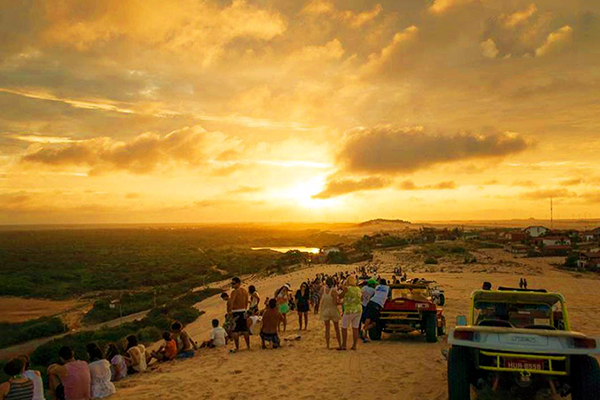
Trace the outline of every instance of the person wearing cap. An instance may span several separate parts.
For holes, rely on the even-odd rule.
[[[248,350],[250,346],[249,330],[247,324],[247,312],[249,304],[249,294],[245,289],[241,287],[241,281],[239,277],[233,277],[231,283],[233,290],[227,304],[228,310],[228,314],[231,315],[233,322],[232,336],[235,346],[235,351],[239,350],[239,335],[243,334]]]
[[[362,332],[362,326],[365,322],[367,315],[367,306],[369,302],[375,293],[375,288],[377,284],[376,280],[370,278],[366,283],[361,290],[362,294],[361,303],[362,309],[361,318],[359,330],[361,334],[363,341],[368,341],[368,334]]]

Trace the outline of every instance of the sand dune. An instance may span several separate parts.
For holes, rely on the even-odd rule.
[[[400,336],[387,337],[381,342],[366,344],[359,343],[358,351],[325,350],[324,329],[317,317],[310,314],[309,332],[302,332],[301,341],[286,342],[280,350],[260,350],[260,339],[252,337],[251,350],[229,355],[228,349],[201,350],[194,359],[162,365],[153,371],[118,383],[118,393],[113,399],[242,399],[246,398],[265,399],[281,398],[296,399],[390,399],[447,399],[446,380],[446,363],[439,350],[449,347],[443,337],[438,344],[427,344],[422,337]],[[600,336],[600,299],[595,292],[600,282],[595,275],[580,277],[553,269],[545,259],[518,261],[533,267],[537,274],[527,276],[530,287],[541,287],[562,292],[567,298],[574,329]],[[457,315],[467,313],[469,293],[487,279],[495,285],[516,285],[522,271],[514,266],[498,267],[500,272],[492,273],[470,272],[467,267],[460,273],[421,273],[420,276],[436,280],[444,285],[447,296],[446,314],[450,327],[454,324]],[[297,287],[300,282],[318,272],[348,270],[349,266],[316,266],[283,276],[252,280],[262,296],[268,296],[286,281]],[[197,305],[207,313],[186,329],[199,341],[207,338],[212,317],[223,317],[225,305],[217,295]],[[384,253],[376,256],[382,270],[391,272],[397,257]],[[295,334],[298,324],[296,314],[292,313],[288,331]],[[491,256],[502,260],[504,254],[492,251]],[[515,274],[505,268],[515,268]]]

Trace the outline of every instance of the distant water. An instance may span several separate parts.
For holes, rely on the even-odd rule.
[[[285,253],[289,251],[296,250],[302,252],[316,254],[318,254],[320,250],[319,248],[307,247],[302,246],[298,246],[296,247],[253,247],[252,250],[271,250],[282,253]]]

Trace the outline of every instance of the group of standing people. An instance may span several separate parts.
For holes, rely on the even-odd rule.
[[[297,311],[299,332],[308,329],[308,323],[311,307],[325,325],[326,348],[331,348],[331,331],[333,327],[339,350],[351,349],[356,351],[359,338],[369,342],[368,332],[379,320],[381,311],[388,297],[390,289],[385,279],[369,279],[359,283],[356,276],[347,272],[338,272],[332,275],[319,274],[313,279],[302,282],[297,290],[293,292],[288,282],[275,291],[272,298],[266,298],[264,302],[265,309],[259,312],[260,297],[254,286],[250,286],[247,290],[241,286],[241,281],[237,276],[231,280],[232,292],[220,295],[227,303],[227,312],[224,326],[228,335],[234,339],[235,347],[232,352],[239,351],[239,336],[243,335],[248,349],[250,347],[250,334],[260,334],[263,349],[269,341],[275,349],[280,346],[279,333],[286,332],[289,312]],[[352,341],[350,345],[349,330],[352,330]]]

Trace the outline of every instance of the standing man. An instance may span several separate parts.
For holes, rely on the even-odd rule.
[[[241,287],[241,281],[239,277],[233,277],[231,283],[233,290],[228,301],[227,306],[228,315],[232,316],[233,324],[232,335],[235,345],[235,351],[239,351],[239,337],[240,333],[243,334],[248,350],[250,346],[249,330],[247,324],[247,312],[249,304],[249,294],[245,289]]]

